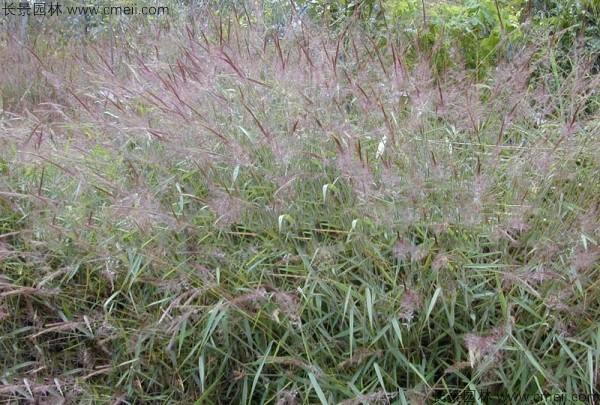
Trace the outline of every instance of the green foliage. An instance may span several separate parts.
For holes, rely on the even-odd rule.
[[[520,39],[519,16],[514,10],[510,10],[507,6],[502,7],[498,2],[491,0],[482,1],[476,0],[469,0],[463,7],[447,6],[442,3],[436,8],[432,10],[432,20],[434,25],[443,27],[451,41],[458,41],[462,54],[465,59],[467,66],[471,68],[496,66],[498,57],[506,56],[509,46]]]
[[[566,55],[570,54],[574,47],[581,48],[593,58],[596,71],[600,68],[600,2],[596,0],[579,1],[575,0],[565,1],[533,1],[528,4],[528,14],[539,28],[556,37],[561,51]],[[566,68],[570,70],[571,66]]]
[[[400,20],[410,24],[404,29],[415,38],[422,50],[431,52],[437,68],[441,71],[448,67],[458,64],[470,69],[485,70],[495,66],[499,58],[511,58],[522,36],[519,24],[520,10],[513,5],[491,0],[469,0],[458,3],[445,1],[437,2],[423,2],[414,0],[387,2],[391,21]]]
[[[346,22],[349,17],[365,21],[380,18],[381,16],[378,2],[375,0],[361,0],[357,1],[349,0],[303,0],[298,2],[301,12],[306,14],[310,19],[317,20],[324,20],[330,27],[334,27],[338,26],[342,23]]]

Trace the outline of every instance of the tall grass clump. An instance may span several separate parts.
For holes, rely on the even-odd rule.
[[[309,19],[292,9],[286,29],[273,28],[263,10],[249,6],[215,11],[209,8],[167,28],[161,20],[143,24],[152,35],[137,35],[133,26],[122,31],[128,39],[115,48],[107,34],[77,45],[50,39],[44,45],[30,46],[17,74],[0,74],[3,103],[0,131],[0,398],[9,403],[441,403],[452,403],[458,395],[473,393],[483,402],[527,402],[557,394],[591,399],[598,396],[600,337],[599,325],[600,151],[597,78],[592,57],[576,47],[568,55],[570,69],[558,61],[556,42],[530,31],[531,41],[519,39],[517,52],[494,59],[494,67],[481,70],[459,52],[442,70],[437,62],[444,33],[426,47],[423,38],[390,25],[375,33],[351,13],[332,30],[323,19]],[[0,57],[10,62],[15,52],[3,45]]]

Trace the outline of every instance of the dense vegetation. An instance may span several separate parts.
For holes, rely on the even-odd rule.
[[[369,1],[169,3],[169,16],[7,19],[1,40],[0,191],[0,399],[4,403],[266,403],[275,404],[448,403],[474,392],[479,403],[552,403],[552,395],[563,395],[568,403],[589,403],[598,398],[600,373],[600,154],[598,4],[594,1]]]

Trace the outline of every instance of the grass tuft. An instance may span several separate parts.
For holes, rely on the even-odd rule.
[[[261,25],[259,17],[235,9],[160,28],[158,21],[144,23],[161,34],[151,37],[124,32],[130,39],[114,50],[108,37],[76,45],[50,38],[17,58],[9,48],[0,48],[0,57],[14,74],[1,74],[0,171],[0,397],[4,402],[93,403],[451,403],[460,393],[476,392],[480,395],[598,395],[599,333],[600,147],[596,76],[584,54],[572,52],[569,72],[561,68],[552,41],[533,41],[487,74],[468,72],[457,62],[440,73],[432,67],[431,55],[400,31],[383,41],[374,39],[358,24],[350,24],[339,34],[307,21],[282,35]]]

